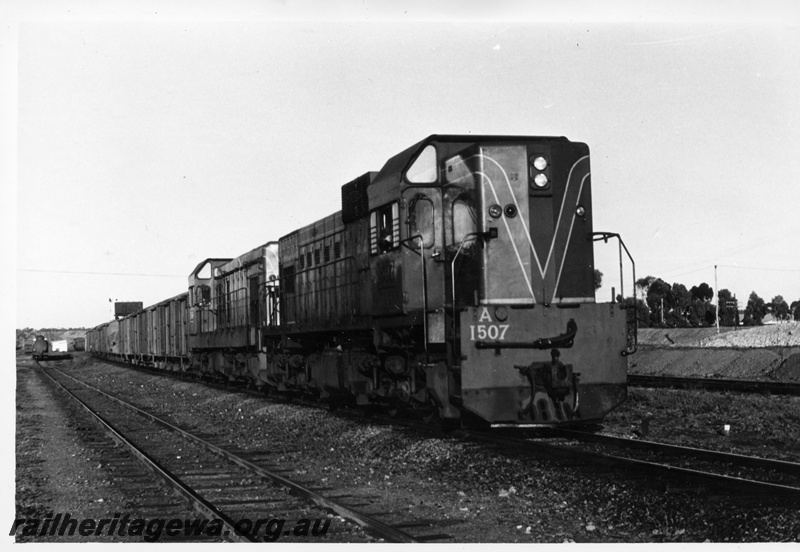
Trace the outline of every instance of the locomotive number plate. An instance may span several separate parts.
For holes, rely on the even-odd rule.
[[[470,337],[471,341],[489,339],[495,341],[502,341],[505,339],[505,335],[510,326],[509,324],[478,324],[476,325],[470,325]]]

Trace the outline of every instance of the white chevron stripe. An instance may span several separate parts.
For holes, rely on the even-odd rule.
[[[575,215],[573,214],[571,221],[568,235],[557,277],[553,292],[553,296],[551,300],[551,303],[555,301],[556,296],[565,261],[567,254],[567,249],[571,241],[571,236],[575,220]],[[590,177],[590,172],[587,172],[581,182],[575,206],[576,208],[579,203],[585,181]]]
[[[571,168],[568,177],[563,196],[558,218],[554,229],[553,236],[547,258],[544,271],[542,271],[543,279],[546,272],[553,253],[554,248],[561,224],[561,220],[564,212],[564,208],[570,186],[572,182],[572,176],[576,167],[581,161],[588,160],[590,156],[584,156],[576,161]],[[581,181],[581,189],[583,183]],[[580,193],[579,191],[578,197],[580,197]]]

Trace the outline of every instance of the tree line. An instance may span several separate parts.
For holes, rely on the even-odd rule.
[[[18,341],[21,338],[32,338],[39,334],[58,333],[68,331],[86,331],[88,328],[44,328],[36,329],[28,327],[22,329],[16,328],[16,337]]]
[[[636,281],[637,297],[635,308],[640,327],[698,327],[715,325],[716,306],[712,302],[714,291],[708,284],[704,282],[690,288],[680,283],[668,283],[662,279],[651,275]],[[719,307],[719,325],[724,326],[748,326],[761,325],[766,315],[770,314],[778,321],[800,320],[800,299],[789,304],[781,295],[777,295],[767,302],[752,291],[741,314],[739,302],[728,289],[720,289],[717,296]],[[634,308],[632,297],[624,298],[618,295],[617,300],[630,308]],[[595,271],[595,286],[602,281],[602,273]]]

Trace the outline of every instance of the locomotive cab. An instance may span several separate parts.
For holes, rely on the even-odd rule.
[[[213,293],[216,289],[215,282],[217,269],[232,259],[206,259],[197,265],[188,278],[189,302],[189,336],[196,336],[200,334],[213,332],[216,328],[215,302]]]
[[[376,345],[387,350],[405,344],[407,362],[415,364],[443,417],[458,417],[460,407],[491,423],[577,424],[597,421],[625,399],[627,370],[627,316],[617,303],[600,304],[595,301],[591,185],[588,146],[559,137],[431,136],[388,161],[369,188],[373,316],[377,317]]]
[[[278,273],[278,242],[269,242],[234,259],[208,259],[199,264],[189,277],[189,341],[196,360],[196,368],[212,376],[230,380],[255,381],[258,385],[263,384],[261,371],[264,360],[258,357],[261,346],[262,326],[278,324],[279,315],[274,298]]]

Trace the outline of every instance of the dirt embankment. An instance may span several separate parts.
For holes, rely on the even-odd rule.
[[[639,351],[629,359],[629,371],[633,374],[728,378],[754,380],[800,381],[800,321],[773,325],[748,328],[720,328],[720,334],[713,328],[667,329],[640,329],[639,334]]]
[[[778,324],[750,327],[721,327],[718,334],[716,327],[704,328],[643,328],[639,330],[638,340],[640,345],[671,347],[675,346],[684,347],[735,347],[744,348],[767,347],[800,347],[800,322],[790,322]]]

